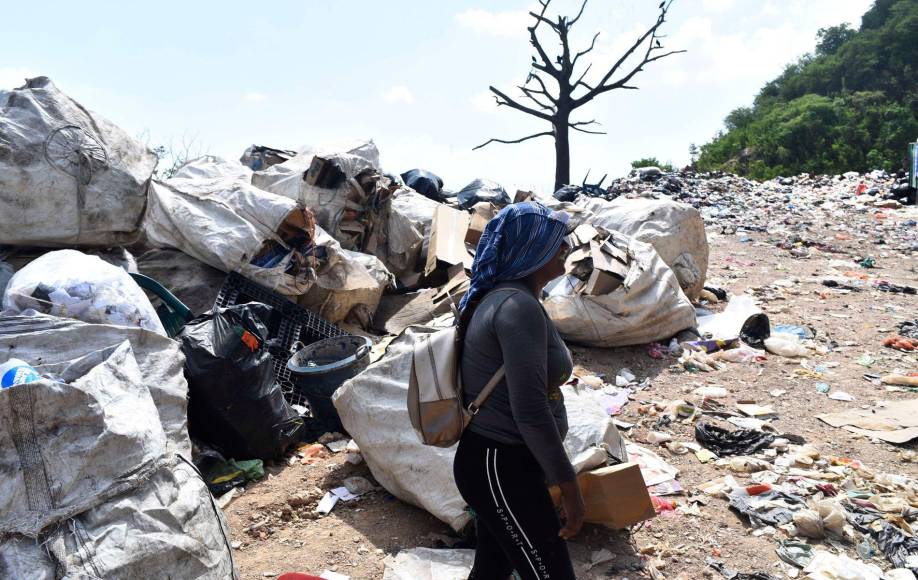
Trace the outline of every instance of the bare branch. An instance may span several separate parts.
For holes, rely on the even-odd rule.
[[[607,134],[603,131],[593,131],[584,129],[581,127],[592,125],[600,125],[595,119],[588,121],[582,121],[570,123],[567,125],[572,129],[585,133],[592,134]]]
[[[532,72],[531,71],[524,85],[529,83],[530,80],[535,79],[541,87],[540,93],[546,96],[552,103],[556,104],[557,102],[555,98],[549,93],[546,86],[544,82],[539,75]]]
[[[583,80],[591,68],[593,63],[590,63],[584,71],[576,82],[571,86],[572,90],[578,86],[581,85],[587,88],[587,90],[592,90],[592,87],[583,81]]]
[[[475,150],[482,148],[493,142],[508,144],[514,144],[523,142],[527,140],[543,136],[553,136],[555,132],[551,131],[546,131],[527,136],[519,139],[513,140],[507,140],[495,138],[490,139],[484,143],[473,148]]]
[[[540,15],[533,12],[529,12],[530,16],[531,16],[537,20],[536,24],[533,28],[539,24],[537,23],[543,22],[545,23],[557,32],[559,29],[559,25],[544,16],[545,10],[547,7],[547,3],[542,6],[544,7]]]
[[[603,135],[608,134],[604,131],[594,131],[583,129],[572,125],[570,126],[573,130],[578,131],[584,133],[596,135]]]
[[[517,110],[548,121],[552,120],[551,116],[538,110],[523,105],[514,100],[498,89],[490,85],[489,89],[496,95],[496,99],[498,106],[508,106]]]
[[[596,40],[600,34],[598,31],[594,36],[591,43],[590,47],[584,50],[577,53],[574,57],[572,63],[572,67],[576,65],[578,59],[592,51],[594,49]]]
[[[536,31],[541,21],[548,21],[544,16],[550,2],[550,0],[539,0],[542,7],[540,14],[529,13],[537,19],[534,25],[528,28],[530,35],[530,42],[542,60],[542,64],[537,63],[533,58],[533,67],[546,73],[559,80],[560,71],[555,68],[539,40]],[[554,28],[553,23],[549,22]]]
[[[517,87],[523,92],[525,97],[528,98],[541,108],[548,111],[554,113],[555,111],[554,107],[545,104],[536,97],[535,95],[544,93],[542,91],[530,89],[522,85]]]
[[[623,88],[635,90],[639,87],[630,86],[626,85],[637,73],[642,71],[644,66],[650,63],[672,55],[686,52],[686,50],[674,50],[645,59],[633,69],[623,77],[611,84],[604,86],[598,86],[593,90],[594,96],[600,94],[616,89]]]
[[[569,29],[579,20],[582,15],[587,4],[588,0],[584,0],[580,9],[578,13],[571,21],[567,23],[567,28]]]
[[[599,94],[622,86],[648,63],[680,51],[674,51],[659,57],[650,58],[650,54],[654,47],[654,42],[656,38],[656,32],[665,21],[665,17],[671,5],[673,0],[664,1],[660,7],[660,13],[655,23],[647,29],[611,67],[593,89],[574,101],[574,108],[578,107],[591,100]],[[627,75],[621,80],[609,84],[610,80],[625,62],[649,38],[649,46],[641,62]]]

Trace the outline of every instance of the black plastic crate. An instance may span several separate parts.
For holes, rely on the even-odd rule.
[[[267,323],[271,343],[269,350],[273,360],[276,378],[288,403],[308,407],[308,403],[298,387],[297,382],[306,378],[298,378],[287,369],[286,364],[291,355],[291,347],[298,341],[305,345],[309,345],[323,339],[349,334],[315,314],[305,309],[286,298],[249,280],[237,273],[231,272],[227,277],[215,301],[215,307],[222,308],[252,302],[259,302],[272,306],[272,317]]]

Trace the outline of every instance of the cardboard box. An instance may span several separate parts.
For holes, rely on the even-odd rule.
[[[497,207],[488,202],[480,202],[473,206],[468,229],[465,238],[465,242],[475,248],[481,237],[487,224],[499,211]]]
[[[586,511],[585,522],[599,524],[615,529],[622,529],[654,517],[655,511],[637,462],[624,464],[605,467],[582,473],[578,477],[585,503]],[[549,490],[556,505],[560,505],[560,489],[556,485]]]
[[[450,265],[462,264],[470,269],[473,259],[466,250],[465,238],[470,222],[469,214],[440,204],[435,211],[431,229],[430,239],[426,266],[424,272],[427,276],[436,269],[439,261]]]

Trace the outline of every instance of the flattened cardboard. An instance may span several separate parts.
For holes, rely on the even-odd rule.
[[[852,432],[896,444],[904,444],[918,437],[918,399],[898,401],[885,408],[864,410],[858,409],[843,412],[817,415],[816,418],[834,427],[841,427]]]
[[[470,217],[470,223],[465,238],[465,242],[473,247],[476,247],[482,235],[487,224],[498,212],[498,208],[489,202],[480,202],[473,207]]]
[[[435,210],[431,230],[427,262],[424,272],[427,276],[436,269],[438,260],[450,265],[463,264],[470,268],[472,261],[465,244],[465,238],[470,222],[469,214],[441,204]]]

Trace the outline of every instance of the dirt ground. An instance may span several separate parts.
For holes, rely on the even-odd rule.
[[[918,285],[917,257],[888,244],[866,229],[842,234],[836,223],[814,224],[812,234],[829,239],[839,252],[810,248],[808,257],[794,256],[763,233],[720,234],[721,228],[712,225],[707,232],[711,250],[707,285],[722,288],[734,295],[753,292],[773,323],[812,326],[818,343],[831,349],[828,354],[814,356],[809,363],[828,366],[820,379],[803,370],[800,360],[769,355],[766,362],[730,364],[722,371],[688,374],[675,366],[676,358],[651,359],[645,347],[606,349],[572,347],[576,363],[611,380],[622,367],[628,367],[640,378],[651,377],[651,387],[637,393],[617,418],[636,425],[625,435],[639,442],[657,419],[640,413],[639,406],[680,399],[698,402],[692,391],[700,385],[724,386],[730,395],[722,401],[728,407],[743,399],[773,405],[779,416],[773,423],[776,431],[801,435],[824,455],[856,458],[875,471],[918,476],[918,464],[914,463],[915,442],[901,446],[875,442],[818,421],[814,415],[918,397],[909,392],[890,392],[864,378],[863,374],[918,370],[918,355],[884,348],[881,343],[900,321],[918,316],[918,296],[881,292],[868,285],[857,293],[826,288],[822,283],[829,261],[874,256],[877,266],[862,273],[901,284]],[[318,574],[328,569],[358,579],[381,579],[384,558],[406,547],[469,547],[445,525],[423,511],[400,502],[381,489],[350,503],[340,502],[329,516],[315,517],[312,512],[322,491],[340,485],[342,478],[358,474],[372,479],[366,465],[348,465],[342,452],[313,464],[270,467],[270,476],[242,493],[226,509],[236,551],[236,560],[244,578],[262,578],[290,571]],[[758,536],[719,498],[706,497],[698,515],[662,514],[630,534],[587,525],[570,546],[580,578],[650,578],[654,567],[657,578],[702,578],[714,574],[704,561],[712,556],[743,572],[765,571],[784,579],[789,570],[775,555],[775,544],[785,533]],[[673,455],[663,448],[647,444],[680,471],[678,479],[690,494],[697,485],[729,473],[726,468],[699,462],[693,454]],[[677,441],[694,441],[693,425],[676,422],[664,429]],[[815,390],[817,381],[854,395],[854,402],[835,401]],[[591,553],[603,547],[613,552],[617,558],[588,570]],[[877,360],[869,370],[855,361],[866,352]],[[885,569],[890,567],[881,554],[871,561]],[[845,552],[858,560],[853,544]],[[787,391],[777,398],[769,393],[777,389]],[[852,227],[864,228],[867,221],[856,221]],[[741,483],[746,476],[733,474]]]

